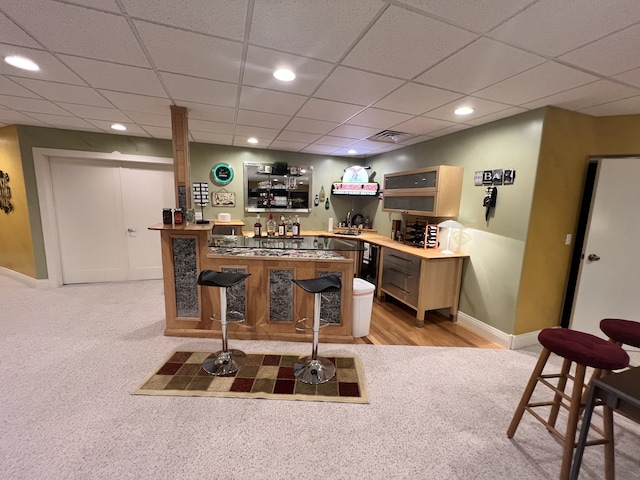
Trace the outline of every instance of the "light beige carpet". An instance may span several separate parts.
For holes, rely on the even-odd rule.
[[[234,374],[223,376],[213,376],[202,369],[202,364],[213,352],[177,350],[173,352],[153,373],[146,378],[132,394],[254,398],[288,400],[299,400],[354,403],[369,403],[361,364],[358,356],[337,356],[328,358],[336,364],[336,375],[328,382],[318,385],[308,385],[294,378],[292,366],[299,357],[295,355],[279,353],[247,353],[247,364]]]

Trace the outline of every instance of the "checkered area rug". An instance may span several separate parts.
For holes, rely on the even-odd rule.
[[[336,364],[336,375],[328,382],[318,385],[308,385],[295,378],[292,367],[299,357],[298,355],[275,353],[247,353],[247,364],[236,373],[223,376],[213,376],[202,369],[203,361],[212,356],[212,352],[174,351],[132,394],[145,395],[202,396],[319,401],[357,403],[369,403],[361,364],[358,356],[324,356]]]

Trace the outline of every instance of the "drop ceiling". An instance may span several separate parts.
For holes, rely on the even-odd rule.
[[[171,139],[170,104],[187,107],[191,141],[330,155],[345,155],[352,149],[362,156],[384,152],[548,105],[596,116],[640,114],[640,3],[636,0],[411,0],[397,1],[363,0],[1,0],[0,5],[0,57],[21,54],[40,64],[40,72],[26,72],[0,61],[0,126],[16,124]],[[271,73],[283,65],[293,69],[298,77],[290,84],[276,80]],[[402,133],[393,142],[368,140],[384,130]],[[458,118],[452,111],[462,105],[474,107],[474,114]],[[117,133],[109,127],[115,122],[127,126],[127,132]],[[247,138],[256,137],[260,143],[249,146]]]

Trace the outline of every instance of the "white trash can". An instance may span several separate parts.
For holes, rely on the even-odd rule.
[[[362,337],[368,335],[370,327],[372,310],[373,294],[376,286],[360,278],[354,278],[353,287],[353,305],[352,328],[352,337]]]

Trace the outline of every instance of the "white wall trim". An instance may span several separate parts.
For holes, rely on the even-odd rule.
[[[525,334],[519,335],[508,334],[477,319],[459,310],[457,319],[460,324],[491,341],[511,350],[523,348],[529,346],[538,344],[537,338],[539,331],[529,332]]]
[[[43,148],[32,148],[38,195],[48,277],[47,281],[50,287],[59,287],[63,285],[59,244],[58,239],[57,221],[55,213],[50,164],[50,157],[56,157],[75,158],[91,160],[105,160],[117,162],[128,162],[173,165],[173,158],[123,154],[116,151],[112,153]]]
[[[41,289],[46,289],[51,287],[49,280],[45,279],[37,279],[9,269],[4,267],[0,267],[0,274],[32,288]]]

